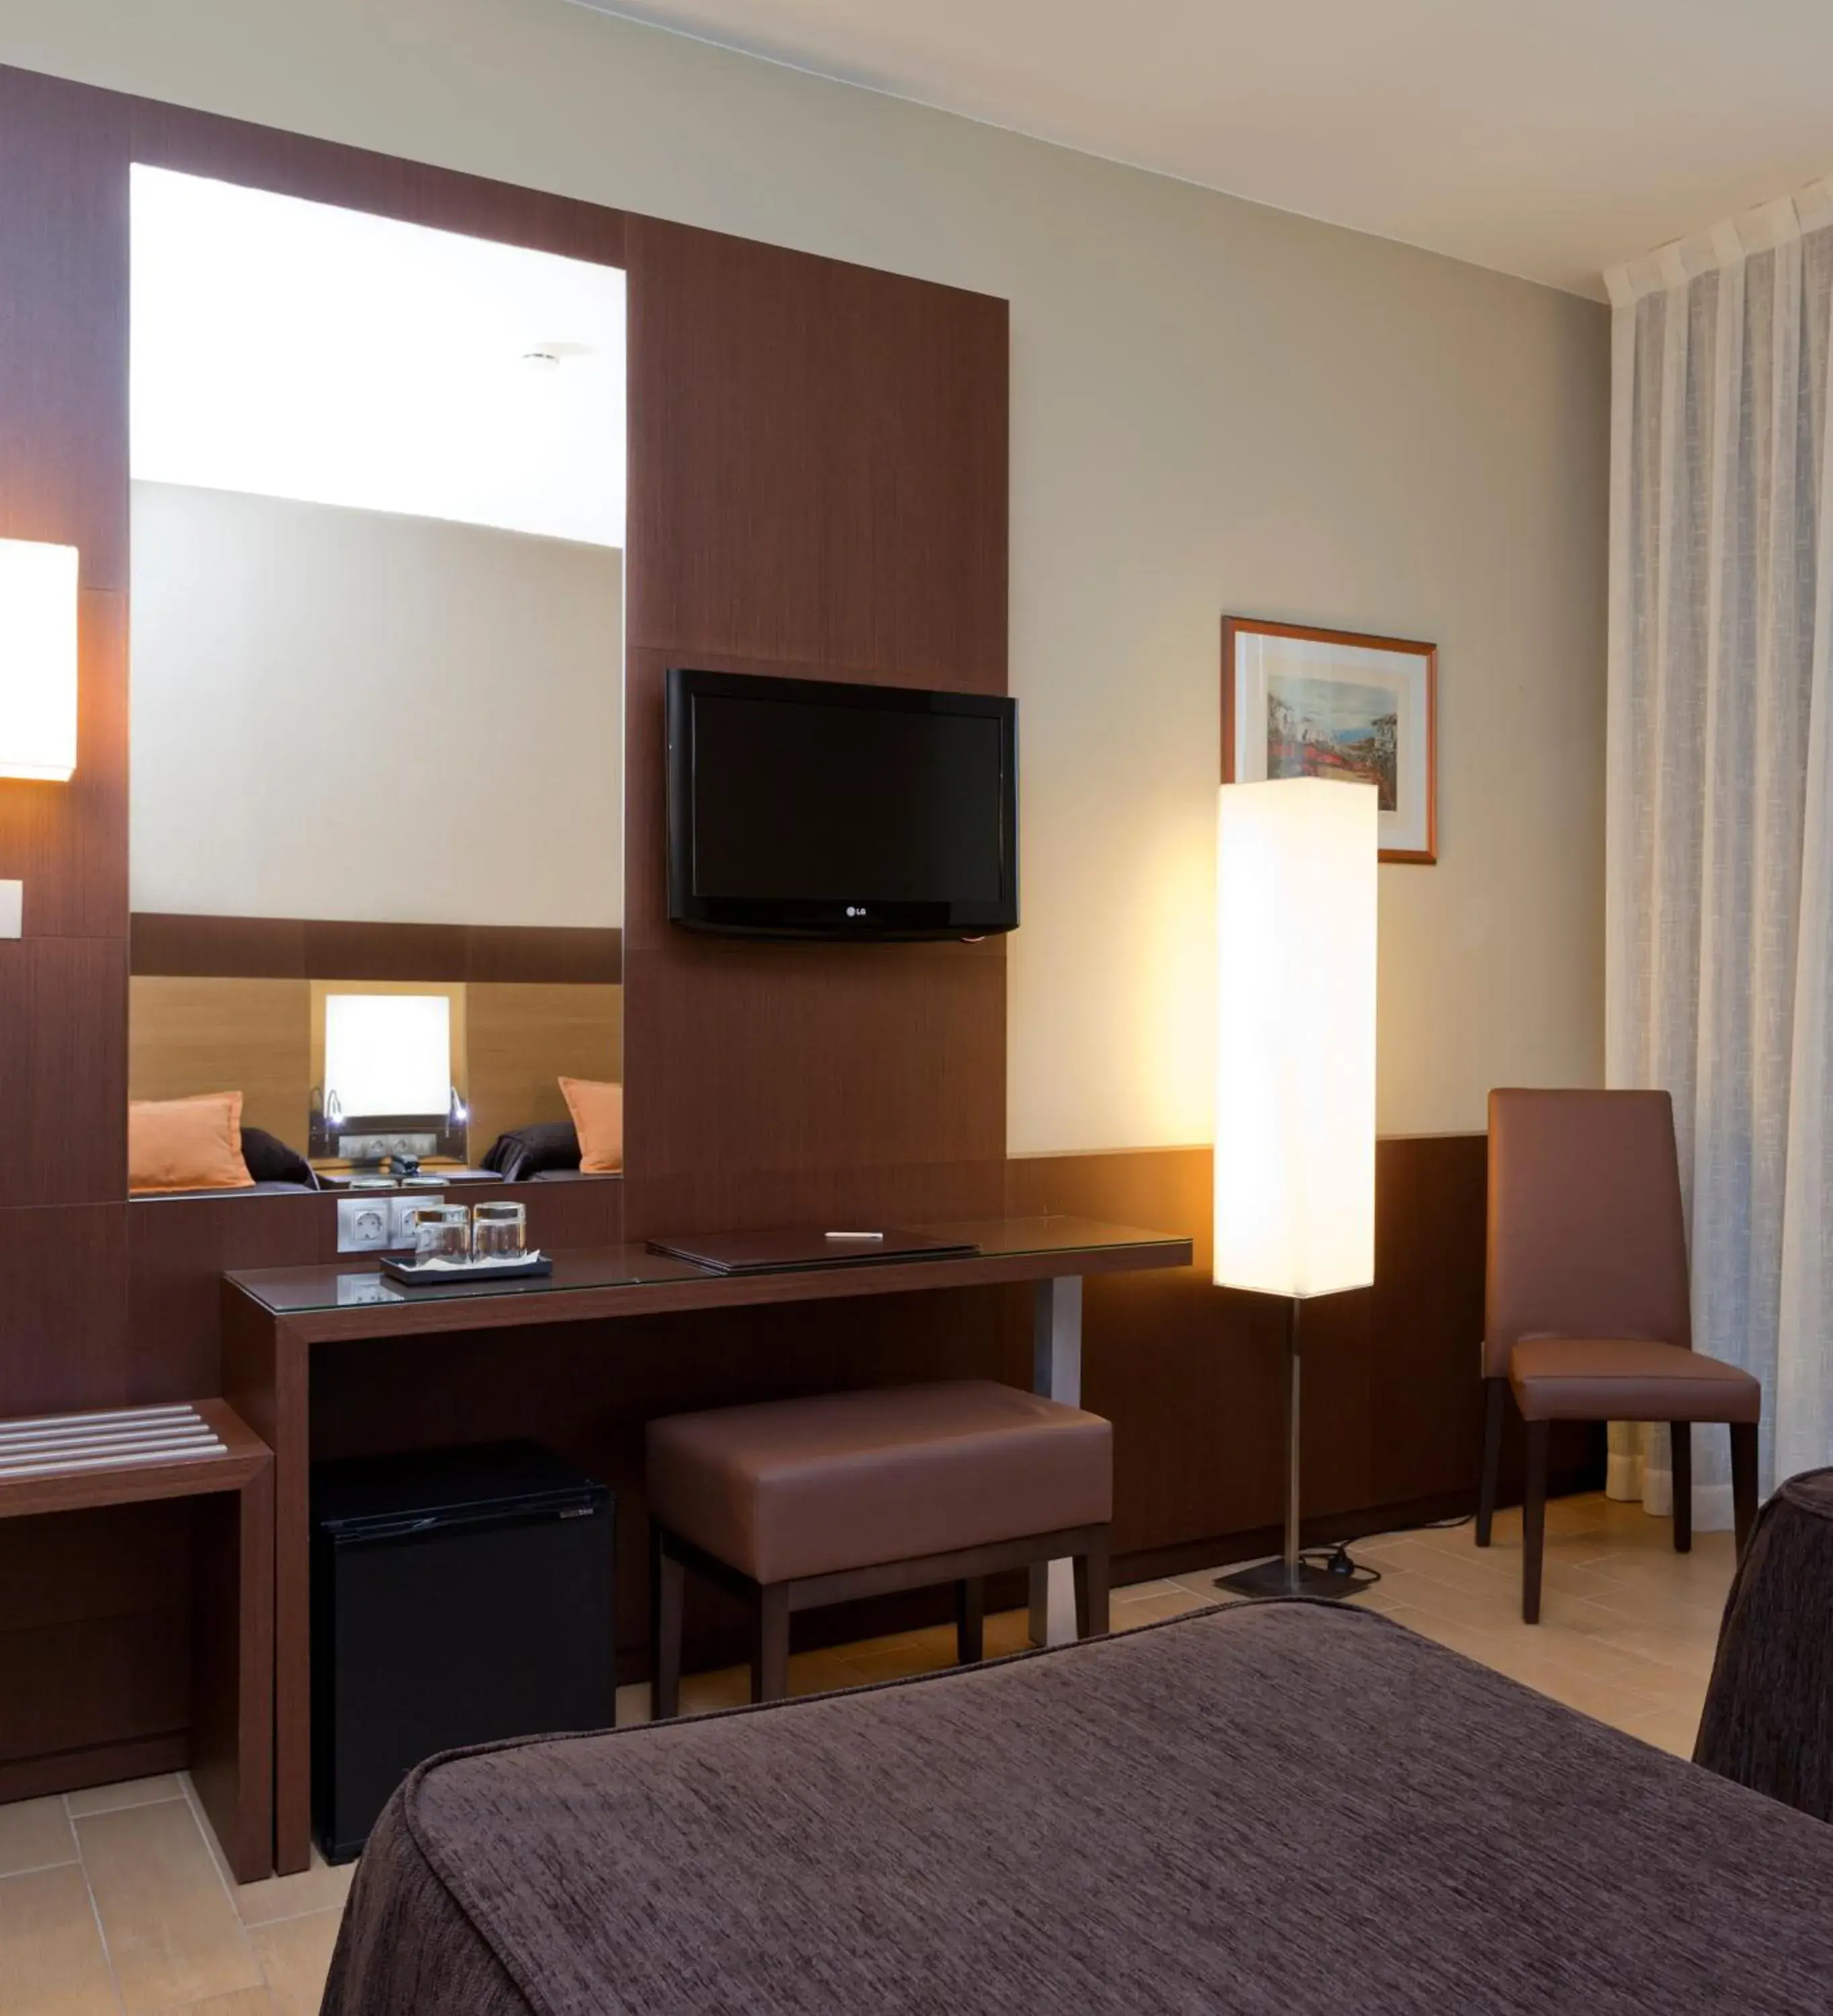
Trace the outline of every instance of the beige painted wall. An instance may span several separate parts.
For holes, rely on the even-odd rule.
[[[1219,724],[1218,619],[1223,610],[1435,639],[1441,646],[1440,866],[1383,870],[1381,1125],[1389,1132],[1477,1128],[1492,1082],[1595,1082],[1601,1069],[1601,858],[1608,329],[1602,307],[1428,254],[1254,206],[546,0],[0,0],[0,59],[1003,295],[1012,301],[1013,684],[1023,707],[1025,927],[1012,942],[1010,1145],[1017,1152],[1202,1141],[1208,1137],[1212,850]]]

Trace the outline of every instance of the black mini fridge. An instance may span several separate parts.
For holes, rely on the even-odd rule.
[[[534,1442],[513,1442],[315,1465],[312,1474],[312,1708],[314,1834],[330,1862],[358,1855],[388,1798],[416,1763],[441,1750],[520,1736],[610,1726],[615,1714],[614,1500],[607,1489]]]

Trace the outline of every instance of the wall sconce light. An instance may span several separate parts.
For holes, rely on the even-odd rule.
[[[53,781],[69,780],[77,761],[78,554],[74,547],[0,538],[0,776]]]

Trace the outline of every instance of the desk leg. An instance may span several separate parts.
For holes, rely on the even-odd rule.
[[[1079,1275],[1043,1280],[1036,1283],[1034,1306],[1033,1391],[1073,1406],[1081,1404],[1082,1278]],[[1073,1641],[1076,1636],[1072,1564],[1066,1558],[1030,1569],[1030,1636],[1034,1644],[1059,1644]]]

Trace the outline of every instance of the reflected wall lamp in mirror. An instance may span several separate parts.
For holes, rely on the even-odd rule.
[[[1214,1172],[1214,1280],[1285,1301],[1287,1376],[1287,1499],[1283,1557],[1219,1579],[1218,1586],[1249,1597],[1344,1596],[1367,1584],[1341,1549],[1328,1567],[1309,1565],[1300,1549],[1300,1316],[1305,1301],[1373,1283],[1374,1228],[1377,792],[1374,786],[1316,778],[1224,784],[1219,807],[1216,1113]]]
[[[0,538],[0,777],[62,782],[72,777],[77,759],[78,553],[71,546]]]

